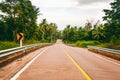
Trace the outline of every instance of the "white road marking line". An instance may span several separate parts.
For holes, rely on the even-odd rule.
[[[105,58],[104,58],[99,55],[93,54],[95,56],[99,58],[99,59],[103,59],[104,61],[108,61],[109,62],[120,66],[120,64],[116,62],[114,62]]]
[[[114,64],[119,65],[120,67],[120,64],[116,62],[114,62],[105,58],[101,57],[101,56],[94,53],[95,52],[87,51],[89,52],[93,53],[91,54],[93,55],[97,57],[98,57],[98,58],[111,63]]]
[[[27,69],[33,62],[34,61],[43,53],[48,49],[51,47],[49,47],[47,48],[41,52],[28,63],[18,72],[9,80],[15,80],[19,77],[21,73]]]

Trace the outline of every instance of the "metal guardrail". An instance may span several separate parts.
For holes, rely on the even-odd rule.
[[[94,49],[99,51],[110,52],[108,53],[120,54],[120,50],[111,49],[107,48],[103,48],[94,46],[86,46],[90,49]]]
[[[37,44],[25,45],[27,46],[13,48],[0,51],[0,58],[8,56],[14,54],[18,52],[25,51],[28,49],[38,47],[36,46],[41,46],[49,44],[52,44],[50,43],[45,43],[41,44]]]

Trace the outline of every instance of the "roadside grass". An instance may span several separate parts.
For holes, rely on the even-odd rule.
[[[114,49],[119,50],[120,50],[120,41],[113,42],[107,43],[101,43],[98,41],[78,41],[74,43],[68,43],[68,45],[73,46],[82,47],[83,48],[87,48],[88,45],[101,47],[106,48]]]
[[[120,42],[118,43],[102,43],[96,46],[100,47],[113,49],[120,50]]]
[[[40,43],[40,41],[34,40],[26,40],[28,41],[23,41],[23,45],[35,44]]]
[[[11,48],[18,47],[20,46],[19,41],[14,42],[12,41],[0,41],[0,50],[3,50]],[[43,43],[48,43],[50,41],[45,40],[45,39],[40,41],[33,39],[29,40],[25,40],[27,41],[23,40],[23,46],[32,44]],[[55,43],[55,41],[51,42],[54,43]]]
[[[0,41],[0,50],[1,50],[12,48],[20,46],[19,45],[19,44],[15,42],[5,41]]]
[[[95,46],[100,44],[100,42],[96,41],[78,41],[74,44],[79,47],[87,48],[88,44],[89,45]]]
[[[16,47],[19,47],[19,41],[15,42],[9,41],[0,41],[0,50],[3,50]],[[23,46],[27,45],[32,44],[40,43],[40,41],[32,40],[26,40],[28,41],[23,41]]]

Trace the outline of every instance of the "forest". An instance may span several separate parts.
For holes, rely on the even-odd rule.
[[[110,3],[111,9],[103,9],[103,11],[105,14],[105,16],[103,16],[103,20],[107,22],[104,24],[100,23],[98,19],[95,24],[90,23],[92,22],[88,20],[85,25],[80,27],[76,26],[72,26],[68,24],[64,30],[62,31],[58,30],[57,27],[58,27],[56,23],[53,22],[49,23],[48,23],[46,19],[43,19],[38,25],[37,22],[37,17],[41,15],[40,13],[40,9],[33,5],[32,4],[30,0],[2,0],[4,1],[0,2],[0,12],[2,12],[2,14],[0,14],[0,46],[3,42],[8,41],[9,43],[11,42],[18,43],[18,40],[16,40],[16,34],[19,33],[24,33],[24,43],[46,42],[54,42],[58,39],[62,39],[65,43],[71,44],[75,44],[79,46],[81,46],[82,43],[80,42],[84,42],[85,44],[89,44],[89,42],[91,46],[93,42],[93,45],[105,45],[102,47],[107,47],[111,48],[120,49],[120,0],[114,0],[114,1]]]

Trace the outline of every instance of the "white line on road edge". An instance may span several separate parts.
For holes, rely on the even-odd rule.
[[[49,48],[51,47],[48,47],[48,48],[44,50],[41,52],[28,63],[18,72],[9,80],[16,80],[22,72],[26,70],[32,63],[34,61],[43,53]]]
[[[111,63],[114,64],[119,65],[120,67],[120,64],[116,62],[110,60],[102,57],[99,55],[95,55],[97,54],[93,53],[94,56],[98,57],[98,58]],[[106,56],[105,55],[105,57],[106,57]],[[109,58],[109,57],[108,56],[108,58]]]
[[[110,60],[102,57],[100,55],[96,54],[93,52],[87,50],[87,51],[93,53],[90,55],[94,55],[95,57],[99,57],[98,58],[111,63],[117,65],[119,65],[120,67],[120,64],[116,62]],[[72,49],[73,49],[73,48],[72,47]],[[78,47],[78,49],[79,49],[79,48]],[[106,56],[105,55],[105,57],[106,57]],[[108,56],[108,58],[109,58],[109,57]]]

